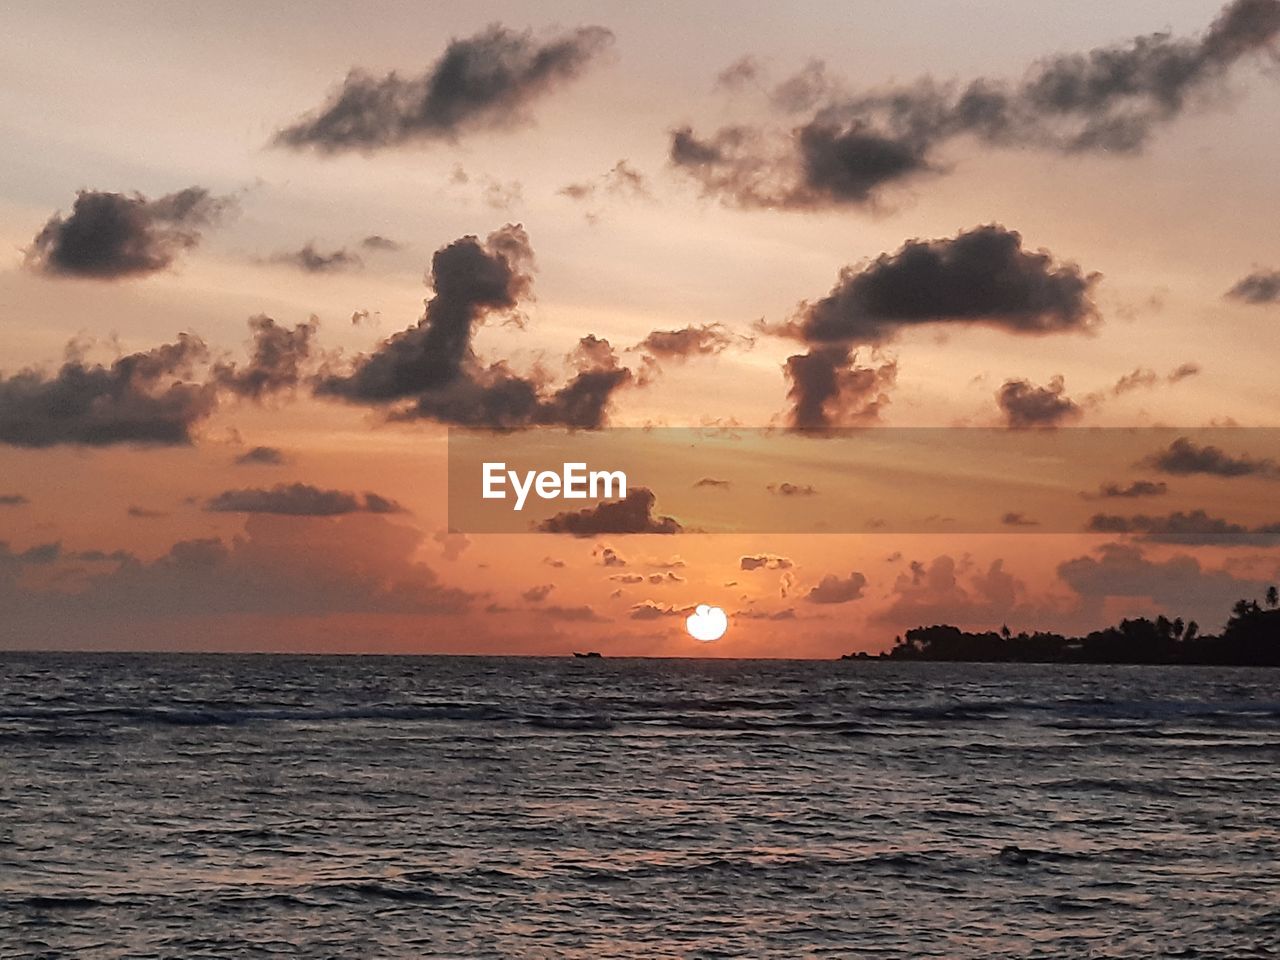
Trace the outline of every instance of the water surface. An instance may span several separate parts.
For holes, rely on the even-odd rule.
[[[277,956],[377,958],[1250,957],[1280,952],[1280,671],[1203,668],[449,658],[12,654],[0,656],[0,956],[104,958]]]

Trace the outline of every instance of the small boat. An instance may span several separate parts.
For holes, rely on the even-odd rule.
[[[603,658],[603,656],[600,652],[594,651],[590,651],[586,652],[574,652],[573,656],[576,658],[587,659],[596,659]]]

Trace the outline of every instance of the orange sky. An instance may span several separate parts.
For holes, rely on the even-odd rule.
[[[609,425],[785,427],[795,416],[788,360],[830,347],[801,323],[846,284],[841,395],[823,409],[835,427],[1001,427],[1016,415],[1005,386],[1025,381],[1024,401],[1049,405],[1048,427],[1274,426],[1280,297],[1227,295],[1243,278],[1280,269],[1275,230],[1278,2],[1092,2],[1057,9],[915,0],[901,3],[703,4],[657,17],[627,6],[489,4],[121,5],[107,13],[61,2],[17,7],[0,42],[0,135],[8,147],[0,201],[0,477],[0,646],[563,654],[588,647],[610,655],[819,656],[883,648],[907,627],[943,619],[964,626],[1090,630],[1124,614],[1165,610],[1217,629],[1234,599],[1280,577],[1280,555],[1257,539],[1198,546],[1138,533],[920,533],[599,535],[448,534],[445,395],[420,388],[372,400],[360,366],[424,317],[424,299],[453,304],[438,251],[473,236],[457,275],[477,284],[476,257],[511,268],[500,297],[470,300],[469,346],[447,373],[476,390],[502,375],[530,385],[552,421],[555,392],[585,370],[617,373],[601,415]],[[200,337],[208,352],[138,388],[151,400],[179,381],[211,398],[183,436],[148,444],[84,433],[52,387],[67,356],[87,370],[173,342],[180,332]],[[945,274],[929,286],[945,302],[960,243],[988,224],[1020,238],[1011,263],[977,280],[979,304],[943,303],[926,316],[871,285],[913,241],[930,242]],[[1252,529],[1273,522],[1274,481],[1265,466],[1246,474],[1125,474],[1169,486],[1159,496],[1109,499],[1105,513],[1159,515],[1196,510]],[[353,67],[377,81],[393,70],[435,97],[403,117],[365,109],[360,143],[279,143],[278,132],[321,115]],[[1133,49],[1133,37],[1159,33],[1160,62],[1138,68],[1117,93],[1079,56],[1051,62],[1091,80],[1090,94],[1044,93],[1047,57]],[[251,387],[249,318],[266,315],[287,332],[318,318],[301,367],[282,383]],[[355,498],[324,516],[213,507],[220,494],[298,484]],[[815,483],[818,513],[849,492],[818,439],[810,461],[757,482],[742,511],[774,510],[767,483]],[[962,124],[955,98],[979,77],[1009,97],[1002,132]],[[500,77],[504,93],[492,102],[447,86],[440,66],[451,52]],[[76,211],[77,191],[116,194],[133,247]],[[705,601],[730,612],[730,633],[712,645],[687,638],[682,613]],[[723,158],[703,167],[678,162],[672,132],[684,128]],[[714,331],[683,356],[646,346],[653,331]],[[835,174],[804,157],[800,131],[836,135]],[[155,201],[198,186],[208,214],[168,212]],[[659,514],[696,503],[682,478],[680,490],[655,488]],[[890,88],[922,111],[911,125],[877,100]],[[1242,463],[1270,456],[1247,438],[1219,445]],[[947,512],[924,487],[900,493],[921,514]],[[1135,143],[1080,146],[1122,128],[1142,130]],[[1172,63],[1198,79],[1167,90],[1159,63]],[[608,341],[609,359],[574,352],[585,336]],[[279,463],[237,463],[256,446],[276,449]],[[990,516],[1025,509],[991,490]],[[1095,487],[1106,478],[1088,470],[1063,488]],[[298,255],[347,253],[321,270]],[[105,393],[82,416],[114,416]],[[1029,287],[1006,296],[1011,266]],[[378,511],[366,492],[402,508]]]

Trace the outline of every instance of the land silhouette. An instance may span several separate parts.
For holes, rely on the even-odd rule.
[[[984,632],[967,632],[949,624],[916,627],[896,638],[894,647],[878,659],[934,661],[1116,664],[1155,664],[1280,666],[1280,592],[1271,585],[1262,601],[1241,599],[1235,605],[1220,635],[1202,634],[1196,622],[1167,617],[1124,619],[1118,624],[1076,638],[1046,631],[1012,633],[1008,627]],[[864,655],[848,655],[844,659],[864,659]]]

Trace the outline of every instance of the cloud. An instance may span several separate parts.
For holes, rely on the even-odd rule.
[[[646,177],[626,160],[621,158],[609,171],[595,179],[577,182],[567,185],[557,192],[575,201],[589,201],[603,193],[609,196],[636,199],[651,199],[652,195]]]
[[[810,589],[805,598],[808,602],[819,604],[840,604],[850,602],[861,598],[867,581],[863,574],[853,571],[846,579],[833,574],[825,575],[817,585]]]
[[[1113,396],[1119,396],[1135,390],[1156,387],[1161,381],[1172,385],[1197,375],[1202,371],[1199,365],[1193,362],[1186,362],[1177,367],[1163,378],[1150,368],[1137,368],[1121,377],[1113,386],[1110,391]]]
[[[287,462],[283,451],[272,446],[255,446],[234,458],[235,465],[262,465],[275,466],[282,465]]]
[[[654,358],[663,360],[674,359],[682,360],[695,356],[705,356],[719,354],[732,345],[735,339],[721,323],[710,323],[699,325],[692,325],[676,330],[653,330],[632,349],[645,351]]]
[[[1141,534],[1148,539],[1164,543],[1193,544],[1213,543],[1222,546],[1268,545],[1280,541],[1280,524],[1274,523],[1253,529],[1209,515],[1202,508],[1187,512],[1174,512],[1164,516],[1135,515],[1126,517],[1118,515],[1097,514],[1090,518],[1087,528],[1090,532],[1120,534]]]
[[[650,585],[666,585],[686,582],[685,578],[671,571],[649,574],[646,579]]]
[[[1155,468],[1167,474],[1183,476],[1200,474],[1228,478],[1255,476],[1271,479],[1280,479],[1280,464],[1269,458],[1256,459],[1247,455],[1233,456],[1212,445],[1199,446],[1187,437],[1179,437],[1165,450],[1150,455],[1142,460],[1141,465]]]
[[[598,623],[609,622],[609,618],[602,616],[589,605],[584,605],[569,607],[557,605],[546,605],[538,608],[533,612],[542,617],[567,622],[587,622]]]
[[[1082,407],[1065,395],[1064,379],[1060,376],[1053,377],[1047,386],[1034,386],[1029,381],[1021,379],[1006,381],[996,395],[997,402],[1009,426],[1013,428],[1054,427],[1079,419],[1084,411]]]
[[[1240,280],[1226,293],[1226,297],[1255,305],[1271,304],[1280,301],[1280,271],[1270,270],[1259,270]]]
[[[110,366],[89,363],[73,353],[53,376],[29,368],[7,377],[0,373],[0,443],[23,447],[47,447],[57,445],[105,446],[126,443],[149,445],[183,445],[191,442],[193,428],[212,413],[217,403],[216,386],[193,381],[195,365],[207,357],[207,348],[198,338],[182,333],[175,342],[116,359]]]
[[[1017,512],[1007,512],[1001,516],[1001,523],[1006,526],[1017,527],[1022,527],[1039,526],[1039,521],[1026,517],[1023,513]]]
[[[797,496],[813,496],[818,494],[817,489],[811,485],[802,485],[789,482],[771,483],[766,486],[767,491],[771,494],[788,497]]]
[[[381,235],[368,235],[360,241],[360,246],[368,250],[383,252],[392,252],[402,250],[404,245],[396,241]]]
[[[541,532],[570,534],[583,537],[605,534],[673,534],[681,532],[682,528],[678,521],[668,516],[656,516],[652,513],[657,497],[646,487],[632,487],[621,500],[601,502],[596,506],[579,510],[559,513],[541,522],[537,528]]]
[[[878,366],[861,365],[854,345],[881,347],[909,328],[940,324],[990,326],[1012,333],[1032,335],[1087,331],[1094,326],[1098,313],[1091,297],[1099,275],[1085,273],[1075,264],[1056,261],[1049,252],[1024,250],[1021,235],[996,223],[961,232],[952,238],[907,241],[900,249],[857,267],[845,267],[833,289],[822,299],[804,302],[785,324],[762,327],[767,332],[799,339],[812,345],[809,353],[788,357],[784,370],[790,383],[788,424],[797,429],[814,429],[874,422],[881,415],[897,375],[897,361],[878,359]]]
[[[464,534],[452,529],[437,531],[432,538],[436,543],[440,545],[443,558],[448,561],[456,561],[461,555],[471,544],[471,540]]]
[[[730,489],[732,481],[708,477],[702,477],[692,485],[696,488],[706,488],[724,490]]]
[[[247,365],[239,366],[233,363],[219,363],[214,366],[212,376],[217,385],[238,395],[259,401],[267,395],[296,388],[302,381],[306,364],[311,354],[314,339],[318,329],[318,320],[314,316],[306,323],[298,324],[291,330],[277,324],[270,316],[258,315],[248,320],[251,332],[250,359]]]
[[[1107,482],[1100,485],[1097,494],[1084,493],[1080,495],[1087,499],[1111,499],[1115,498],[1132,499],[1159,496],[1165,495],[1168,491],[1168,485],[1161,481],[1136,480],[1124,486],[1114,482]]]
[[[890,605],[874,615],[874,620],[900,625],[947,623],[960,625],[1000,623],[1016,609],[1019,594],[1024,591],[1024,585],[1005,570],[1003,560],[996,559],[984,570],[972,570],[949,555],[941,555],[928,564],[913,562],[908,571],[898,575],[892,588]]]
[[[403,512],[403,508],[393,501],[373,493],[366,493],[362,496],[351,492],[321,489],[304,483],[278,484],[271,488],[245,488],[224,491],[205,501],[205,509],[212,512],[260,513],[294,516],[333,516],[363,511],[378,514]]]
[[[1074,263],[1056,261],[1049,252],[1024,250],[1021,234],[996,223],[960,232],[954,238],[909,240],[899,249],[858,267],[845,267],[832,290],[821,300],[803,303],[787,325],[773,330],[813,343],[883,344],[908,327],[933,324],[983,324],[1013,333],[1037,335],[1088,330],[1097,319],[1097,310],[1091,299],[1099,274],[1086,274]]]
[[[619,555],[612,547],[606,546],[602,546],[597,548],[593,549],[592,555],[598,558],[599,563],[603,566],[608,567],[627,567],[628,561]]]
[[[425,419],[465,426],[507,428],[534,425],[559,425],[593,430],[603,425],[614,392],[632,379],[630,371],[620,366],[607,340],[585,336],[570,359],[576,363],[576,374],[558,389],[550,390],[542,381],[517,375],[502,362],[484,366],[471,348],[475,329],[493,314],[511,313],[531,291],[533,252],[523,227],[510,224],[491,234],[483,244],[474,236],[464,237],[435,252],[430,276],[434,291],[421,322],[385,340],[373,353],[358,358],[347,372],[326,371],[317,381],[316,394],[372,405],[397,405],[389,414],[394,420]]]
[[[77,620],[98,631],[109,620],[123,617],[136,628],[151,618],[184,618],[214,616],[321,616],[346,613],[451,615],[471,609],[473,596],[440,584],[432,570],[414,560],[423,536],[420,532],[377,516],[351,515],[301,526],[290,518],[256,515],[247,520],[243,534],[229,541],[210,538],[180,541],[155,560],[142,560],[124,552],[89,551],[67,558],[112,564],[112,569],[84,574],[71,582],[58,584],[55,604],[48,589],[5,584],[6,549],[0,546],[0,596],[8,589],[5,612],[29,626],[45,628],[50,636],[63,636],[58,627]]]
[[[137,519],[158,519],[168,516],[168,513],[135,505],[130,505],[126,512],[128,516]]]
[[[1062,581],[1080,596],[1086,608],[1101,611],[1103,601],[1111,597],[1147,598],[1164,610],[1200,617],[1203,623],[1209,623],[1241,596],[1259,596],[1266,588],[1266,581],[1239,580],[1226,570],[1205,569],[1196,558],[1184,554],[1164,560],[1150,560],[1138,545],[1105,544],[1092,556],[1079,557],[1059,564],[1057,572]]]
[[[1115,396],[1119,396],[1137,389],[1151,387],[1160,381],[1156,372],[1148,368],[1137,368],[1120,378],[1111,389],[1111,393]]]
[[[266,258],[266,262],[293,266],[305,272],[315,274],[339,272],[363,267],[363,260],[356,254],[345,248],[338,248],[328,252],[319,251],[312,242],[308,242],[298,250],[279,252]]]
[[[319,109],[278,132],[274,141],[278,146],[332,153],[356,150],[366,152],[418,142],[457,140],[462,134],[478,130],[502,130],[529,122],[531,103],[578,76],[613,42],[613,33],[602,27],[588,25],[538,43],[530,32],[516,32],[495,23],[471,37],[451,40],[441,57],[421,75],[404,77],[392,71],[381,78],[353,69]]]
[[[9,507],[26,505],[30,503],[29,499],[25,495],[19,494],[0,494],[0,506],[9,506]]]
[[[724,69],[717,75],[715,87],[732,90],[758,83],[764,71],[763,66],[757,57],[750,55],[744,55]]]
[[[670,617],[680,617],[685,616],[695,608],[693,606],[675,607],[677,606],[659,604],[653,601],[646,601],[632,606],[629,613],[630,619],[645,621],[655,620]]]
[[[789,607],[775,611],[764,611],[749,609],[734,611],[733,617],[748,620],[773,621],[786,621],[798,619],[794,608]]]
[[[857,426],[875,423],[890,400],[888,391],[896,384],[898,368],[896,360],[881,361],[875,366],[859,365],[856,352],[843,345],[828,345],[812,348],[808,353],[789,356],[784,365],[784,373],[790,385],[786,394],[792,405],[787,415],[788,426],[794,429],[819,431],[838,426]]]
[[[760,554],[756,555],[749,555],[740,557],[739,565],[741,570],[750,571],[761,569],[772,570],[784,570],[791,569],[794,565],[792,560],[785,557],[768,554]]]
[[[88,190],[79,191],[69,216],[54,214],[36,236],[25,256],[26,266],[48,275],[113,280],[156,273],[169,267],[180,253],[198,245],[202,229],[215,224],[233,205],[232,199],[213,197],[207,189],[195,186],[151,200],[139,193],[129,195]]]
[[[555,588],[555,584],[545,584],[532,587],[522,592],[521,597],[525,600],[532,603],[540,603],[546,599]]]
[[[849,94],[816,60],[773,89],[769,101],[787,122],[775,127],[726,126],[709,135],[698,135],[688,125],[671,131],[669,161],[699,184],[704,193],[736,206],[809,210],[841,205],[876,206],[886,188],[944,172],[948,165],[936,155],[944,144],[963,137],[997,147],[1046,149],[1066,154],[1093,152],[1134,153],[1143,149],[1158,127],[1175,120],[1192,107],[1206,102],[1240,60],[1266,51],[1280,32],[1280,3],[1275,0],[1233,0],[1201,36],[1189,40],[1160,33],[1137,37],[1132,42],[1040,59],[1017,84],[982,76],[965,84],[943,83],[927,76],[908,84]],[[737,87],[759,79],[759,65],[741,61],[726,73]]]

